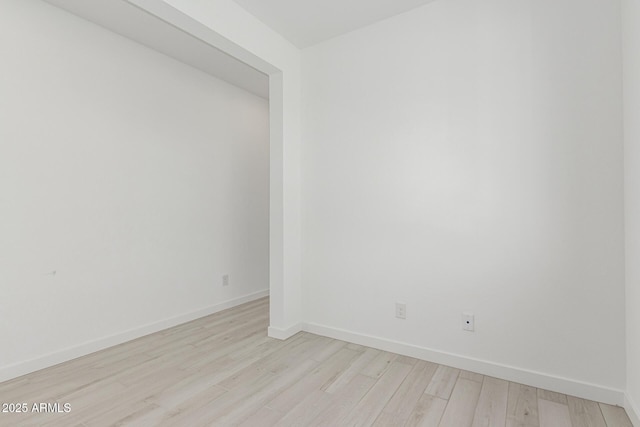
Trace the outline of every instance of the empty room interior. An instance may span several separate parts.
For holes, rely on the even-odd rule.
[[[337,426],[640,427],[640,0],[0,0],[0,426]]]

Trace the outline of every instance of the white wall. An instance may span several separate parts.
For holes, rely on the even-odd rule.
[[[475,360],[484,372],[513,373],[512,378],[538,378],[538,385],[616,402],[625,386],[623,175],[620,24],[620,4],[607,0],[449,0],[437,2],[303,51],[303,306],[311,330],[342,336],[371,336],[435,350],[446,361]],[[461,312],[476,313],[476,333],[461,331]],[[394,302],[407,303],[407,320],[394,319]]]
[[[635,422],[640,426],[640,120],[640,2],[636,0],[623,0],[623,29],[624,59],[624,112],[625,166],[626,252],[627,364],[627,412],[635,417]]]
[[[0,121],[0,290],[0,334],[3,338],[0,367],[3,376],[19,373],[24,362],[102,338],[124,333],[130,339],[132,330],[193,312],[203,313],[220,303],[269,289],[269,102],[118,36],[42,2],[7,0],[0,2]],[[230,274],[231,286],[222,288],[221,275]]]

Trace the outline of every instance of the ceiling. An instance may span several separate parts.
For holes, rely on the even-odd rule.
[[[435,0],[233,0],[250,13],[279,33],[299,48],[304,48],[410,10]]]
[[[266,99],[269,97],[269,76],[193,36],[165,22],[135,5],[129,0],[44,0],[72,13],[126,37]],[[368,25],[434,1],[429,0],[233,0],[239,5],[297,46],[303,48]]]
[[[105,28],[187,64],[236,86],[240,87],[263,98],[268,99],[269,95],[269,77],[241,61],[163,21],[124,0],[46,0],[46,1]]]

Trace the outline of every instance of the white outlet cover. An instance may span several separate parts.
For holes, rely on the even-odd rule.
[[[402,303],[396,303],[396,318],[402,319],[406,319],[406,304]]]
[[[466,312],[462,313],[462,329],[466,331],[473,332],[474,332],[475,328],[475,321],[474,314],[469,312]]]

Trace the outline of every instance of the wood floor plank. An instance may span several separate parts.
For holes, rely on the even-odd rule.
[[[475,409],[479,398],[482,387],[480,383],[467,379],[459,378],[456,383],[444,413],[442,417],[440,425],[450,427],[469,427],[472,425],[475,413]]]
[[[324,411],[308,423],[308,426],[312,427],[316,426],[333,427],[340,425],[339,421],[345,419],[353,410],[353,409],[378,381],[366,375],[357,374],[348,383],[331,394],[332,398],[329,404],[330,411]]]
[[[470,371],[462,370],[461,369],[459,376],[461,378],[467,379],[482,383],[484,379],[484,377],[482,374],[478,374]]]
[[[268,386],[273,385],[273,393],[277,393],[282,386],[282,378],[278,378],[272,375],[266,375],[260,377],[243,388],[236,388],[231,391],[218,387],[226,392],[212,400],[207,398],[209,394],[208,390],[197,395],[180,405],[181,408],[192,406],[188,411],[182,410],[177,414],[172,413],[171,418],[163,420],[159,425],[210,425],[215,422],[241,414],[248,418],[262,406],[265,399],[265,394],[272,393]],[[306,360],[289,373],[290,377],[286,380],[295,380],[316,363]],[[204,400],[208,401],[203,405],[199,404]]]
[[[509,383],[509,391],[507,407],[507,414],[506,427],[539,427],[537,390],[536,388],[514,383]]]
[[[508,394],[509,383],[507,381],[485,376],[482,385],[480,396],[477,404],[472,426],[475,427],[487,427],[506,426],[506,421]]]
[[[570,418],[569,409],[567,405],[539,398],[538,401],[538,408],[540,424],[540,427],[572,427],[571,416]]]
[[[403,427],[404,423],[400,420],[394,417],[393,414],[381,412],[378,416],[373,425],[375,427],[381,426],[388,427]]]
[[[432,395],[443,399],[448,400],[457,381],[460,371],[457,369],[440,365],[437,369],[430,383],[425,392]]]
[[[321,349],[314,352],[310,357],[313,361],[314,360],[318,362],[323,362],[345,346],[346,342],[338,340],[332,340],[329,344],[323,345]]]
[[[242,360],[238,360],[228,357],[226,357],[196,371],[185,371],[185,378],[189,375],[189,378],[196,376],[200,379],[188,390],[185,391],[188,393],[199,392],[197,389],[205,387],[209,384],[218,384],[228,378],[239,373],[260,360],[260,355],[256,356]],[[176,395],[164,396],[171,401],[175,401]],[[166,406],[166,401],[160,400],[159,404]],[[179,387],[180,383],[173,386]]]
[[[325,411],[330,411],[334,396],[321,390],[317,390],[298,401],[300,402],[293,408],[285,413],[274,426],[283,427],[297,426],[304,427],[308,425]]]
[[[323,385],[340,375],[359,354],[355,351],[344,348],[337,347],[332,350],[339,350],[324,363],[318,366],[301,380],[282,392],[267,404],[268,407],[286,413],[299,404],[301,396],[305,396],[310,394],[317,390],[321,390]]]
[[[209,352],[201,352],[200,359],[192,361],[187,361],[179,366],[184,370],[190,372],[197,372],[204,373],[214,371],[220,374],[221,364],[240,364],[246,367],[253,364],[279,350],[284,346],[295,345],[304,338],[298,336],[294,336],[284,343],[271,338],[260,339],[253,341],[244,342],[244,346],[237,347],[231,352],[223,351],[219,349],[213,349]],[[238,372],[231,372],[226,377],[236,374]]]
[[[114,396],[122,397],[127,395],[127,388],[119,383],[111,381],[106,381],[93,384],[66,396],[59,401],[65,403],[70,403],[71,407],[71,412],[60,417],[52,417],[46,422],[39,423],[39,425],[47,427],[60,426],[63,422],[67,425],[84,422],[98,414],[104,414],[118,410],[118,401],[114,400]],[[134,399],[127,407],[137,411],[139,403],[139,399]]]
[[[47,422],[51,423],[54,419],[58,419],[59,425],[63,425],[66,414],[35,414],[31,412],[23,413],[14,413],[0,413],[0,426],[6,427],[23,426],[34,426],[32,427],[40,426]],[[67,425],[75,425],[73,422],[66,424]],[[29,405],[29,411],[31,410]]]
[[[243,339],[255,333],[257,325],[264,325],[264,323],[268,321],[268,314],[253,317],[249,320],[242,322],[237,322],[223,331],[218,332],[210,328],[203,328],[202,332],[195,337],[195,339],[190,343],[197,348],[214,348],[219,345],[226,345]]]
[[[294,364],[288,369],[272,378],[265,378],[263,381],[255,383],[250,386],[246,385],[234,389],[217,399],[218,405],[209,408],[206,420],[210,425],[214,422],[223,425],[234,425],[243,422],[276,396],[306,375],[317,366],[317,362],[309,359],[302,359],[298,363]]]
[[[549,401],[555,402],[560,404],[567,405],[567,396],[563,394],[547,390],[541,389],[537,389],[538,399],[543,399]]]
[[[155,355],[162,355],[167,348],[172,348],[179,344],[185,345],[190,344],[197,346],[206,346],[215,341],[228,341],[233,339],[233,337],[243,333],[243,331],[249,330],[254,331],[256,324],[263,324],[268,318],[268,313],[249,316],[241,320],[226,323],[224,329],[204,326],[182,333],[177,334],[163,335],[154,342],[154,346],[146,351],[150,354]]]
[[[423,394],[413,409],[405,425],[407,427],[438,427],[448,402],[446,400],[427,394]]]
[[[396,354],[384,351],[379,354],[368,364],[360,371],[361,374],[369,376],[376,379],[381,377],[391,365],[394,360],[399,356]]]
[[[590,427],[607,427],[598,403],[578,398],[571,396],[567,396],[569,412],[573,426]]]
[[[189,425],[194,426],[199,425],[203,425],[209,416],[209,407],[214,407],[218,405],[218,400],[227,394],[226,390],[220,387],[213,387],[213,388],[190,399],[169,411],[162,413],[156,412],[151,414],[151,416],[160,416],[155,420],[155,425],[159,427],[163,427],[183,425]]]
[[[334,382],[323,387],[323,390],[332,394],[336,392],[351,382],[359,373],[363,368],[373,361],[381,352],[378,350],[370,348],[366,348],[361,354],[340,376],[336,378]]]
[[[348,417],[344,421],[340,421],[338,425],[359,426],[369,426],[373,424],[384,407],[410,372],[412,367],[406,364],[393,362],[384,372],[384,373],[357,405]]]
[[[181,369],[187,371],[194,372],[215,363],[220,360],[230,359],[239,360],[247,359],[258,355],[258,352],[262,356],[278,345],[275,341],[263,334],[265,333],[255,333],[233,343],[226,343],[210,348],[197,348],[193,350],[192,354],[182,358],[175,364]]]
[[[148,427],[154,427],[159,425],[160,421],[167,413],[166,409],[160,407],[154,404],[148,404],[148,406],[142,408],[138,411],[131,414],[113,424],[113,426],[125,426]]]
[[[407,364],[411,366],[414,366],[419,360],[412,357],[401,355],[397,355],[395,362],[399,363],[403,363]]]
[[[414,408],[425,391],[437,369],[437,365],[426,361],[417,361],[413,366],[411,371],[384,408],[382,416],[376,421],[375,425],[380,426],[388,425],[388,420],[392,419],[400,425],[403,425],[410,417]],[[396,363],[402,363],[397,360]]]
[[[287,345],[264,357],[237,373],[220,382],[220,386],[230,390],[251,382],[256,381],[266,376],[273,376],[284,371],[297,361],[305,359],[312,354],[315,350],[324,346],[327,341],[298,340],[297,342]]]
[[[282,418],[283,414],[273,409],[266,407],[262,407],[261,409],[249,417],[238,425],[240,427],[271,427],[277,424],[278,421]]]
[[[599,405],[606,423],[608,427],[633,427],[633,426],[626,412],[623,408],[600,403]]]
[[[155,411],[159,410],[159,407],[153,404],[150,404],[144,401],[139,401],[132,404],[123,405],[119,405],[111,410],[92,416],[86,418],[85,422],[93,427],[107,427],[131,425],[135,425],[137,419],[141,419],[146,415]]]
[[[347,343],[346,347],[352,350],[354,350],[359,352],[363,352],[369,347],[365,347],[358,344],[352,343]]]

